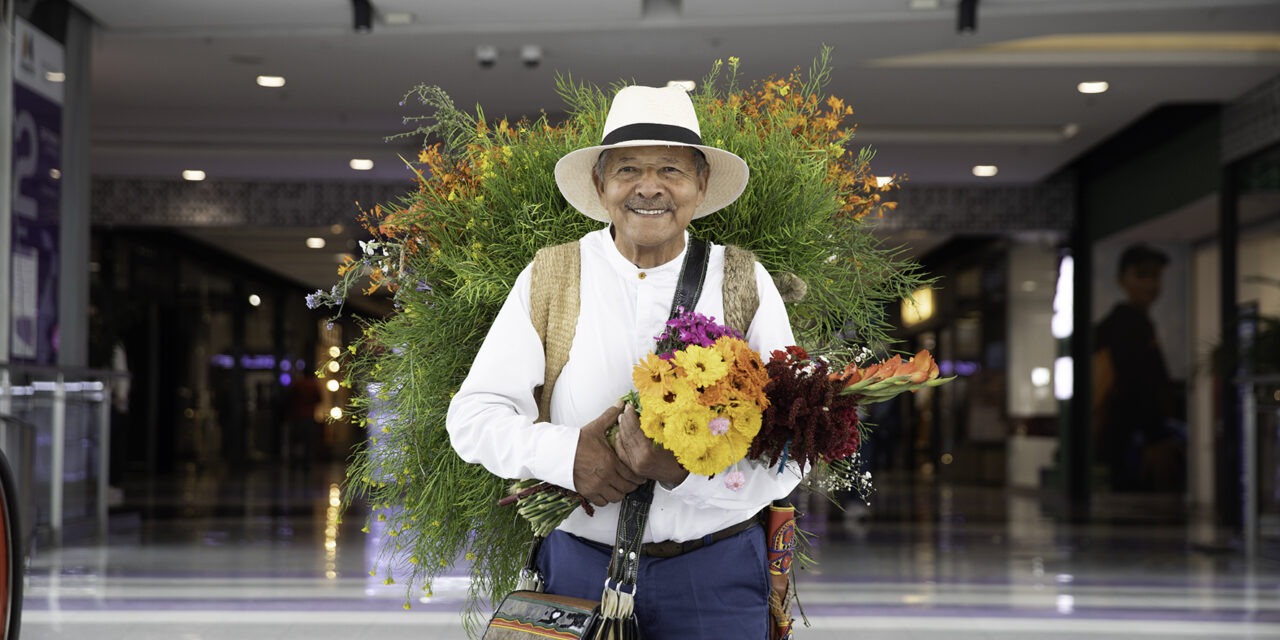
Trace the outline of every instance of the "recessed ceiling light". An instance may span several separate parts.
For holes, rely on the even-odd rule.
[[[1091,81],[1089,82],[1081,82],[1077,85],[1077,89],[1080,93],[1089,94],[1098,94],[1106,92],[1109,88],[1109,84],[1104,81]]]
[[[321,237],[308,237],[305,241],[306,247],[314,249],[323,249],[326,245],[326,240]]]
[[[256,294],[252,294],[248,297],[248,301],[250,305],[256,307],[261,304],[261,298]]]
[[[270,88],[277,88],[285,86],[286,80],[283,76],[265,75],[258,75],[255,82],[260,86]]]
[[[973,176],[984,177],[990,177],[995,176],[998,172],[997,166],[993,165],[975,165],[972,170]]]
[[[398,26],[413,24],[415,17],[413,13],[405,11],[398,12],[390,12],[380,13],[381,19],[384,25]]]
[[[182,172],[182,176],[185,180],[192,181],[203,181],[206,177],[206,173],[201,170],[185,170]]]
[[[350,160],[349,165],[351,169],[359,171],[367,171],[372,169],[374,165],[373,161],[370,159],[365,159],[358,158]]]
[[[696,82],[691,80],[672,80],[667,83],[667,87],[677,87],[682,89],[687,92],[693,92],[696,87]]]
[[[50,82],[55,83],[64,83],[66,78],[65,72],[59,71],[45,71],[45,79]]]

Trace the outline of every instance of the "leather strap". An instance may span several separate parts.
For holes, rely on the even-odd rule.
[[[654,481],[648,481],[626,496],[620,508],[615,548],[610,565],[610,577],[618,584],[627,584],[634,590],[641,552],[641,543],[653,494]],[[690,237],[674,296],[669,319],[695,307],[703,288],[709,261],[710,247],[707,241]],[[540,536],[534,536],[523,572],[531,576],[536,575],[536,559],[542,540]],[[575,242],[573,249],[578,249]]]
[[[760,525],[759,518],[754,517],[744,521],[709,534],[703,537],[681,542],[670,541],[646,543],[641,546],[641,555],[662,558],[668,558],[675,557],[692,552],[748,530]]]
[[[654,481],[650,480],[625,496],[619,511],[616,540],[611,559],[609,577],[615,587],[627,587],[634,593],[641,554],[642,540],[654,491]],[[670,315],[672,319],[683,312],[692,310],[700,296],[705,280],[709,256],[709,243],[703,240],[690,238],[672,304]]]

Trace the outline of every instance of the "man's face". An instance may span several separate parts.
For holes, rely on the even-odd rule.
[[[602,173],[593,176],[598,193],[615,229],[615,243],[624,256],[643,267],[655,266],[673,259],[683,250],[685,230],[705,196],[708,172],[699,172],[695,157],[696,150],[686,147],[651,146],[618,148],[608,151]]]
[[[1119,283],[1126,293],[1131,304],[1145,309],[1150,307],[1156,300],[1160,294],[1161,282],[1163,268],[1158,262],[1146,262],[1132,265],[1126,268],[1119,277]]]

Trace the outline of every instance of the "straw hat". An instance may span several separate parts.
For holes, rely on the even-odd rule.
[[[601,145],[576,150],[565,155],[556,163],[555,176],[560,190],[569,203],[582,213],[594,219],[609,222],[609,214],[602,204],[592,178],[592,171],[600,153],[607,149],[642,146],[687,146],[702,150],[711,168],[705,198],[692,217],[700,218],[731,204],[745,189],[749,174],[746,162],[733,153],[703,144],[693,103],[686,91],[678,87],[662,87],[629,86],[620,90],[614,98],[605,122]]]

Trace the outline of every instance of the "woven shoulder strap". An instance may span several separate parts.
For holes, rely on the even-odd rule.
[[[755,256],[751,251],[732,245],[725,245],[722,293],[724,310],[724,320],[727,325],[737,330],[745,336],[759,305],[759,298],[755,274]]]
[[[545,358],[544,384],[534,391],[539,411],[539,422],[549,421],[551,397],[555,383],[568,358],[575,335],[580,308],[580,253],[578,241],[538,249],[533,261],[531,276],[531,320],[544,346]]]

